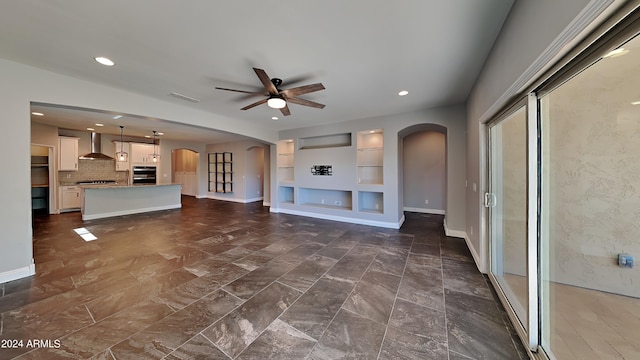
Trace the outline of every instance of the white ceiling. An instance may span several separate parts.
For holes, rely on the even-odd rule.
[[[52,71],[104,84],[206,111],[262,124],[266,122],[278,130],[303,127],[405,112],[439,106],[464,103],[514,0],[373,0],[281,1],[135,0],[86,1],[82,0],[22,0],[4,2],[0,14],[0,57]],[[261,98],[243,98],[243,94],[214,90],[216,86],[260,92],[262,86],[251,67],[263,68],[269,76],[283,78],[283,89],[310,83],[322,82],[327,89],[300,97],[327,105],[323,110],[291,104],[291,116],[284,117],[278,111],[263,105],[244,111],[239,109]],[[114,67],[105,67],[92,60],[97,56],[107,56],[116,62]],[[194,104],[170,96],[173,91],[201,100]],[[65,126],[83,130],[88,124],[66,119]],[[202,136],[202,129],[184,128],[182,136]],[[184,126],[164,121],[168,138],[173,135],[168,129]],[[401,97],[396,94],[401,90],[409,90],[409,95]],[[40,121],[64,122],[46,116]],[[124,123],[132,132],[138,124]],[[66,116],[57,108],[57,117]],[[115,113],[119,109],[100,109]],[[291,79],[302,80],[291,85]]]

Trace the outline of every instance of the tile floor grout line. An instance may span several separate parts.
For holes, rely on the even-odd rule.
[[[385,331],[383,335],[382,341],[376,359],[379,359],[381,354],[389,327],[391,326],[390,321],[391,318],[395,309],[399,294],[402,283],[404,279],[405,274],[411,253],[411,248],[415,240],[415,235],[409,247],[405,261],[405,262],[396,293],[391,311],[385,327]]]
[[[343,308],[345,303],[351,296],[366,273],[370,267],[374,260],[377,255],[377,252],[376,255],[372,257],[367,267],[358,280],[354,282],[354,287],[345,298],[345,299],[340,306],[332,318],[328,323],[322,334],[320,336],[317,342],[311,350],[309,354],[313,352],[313,350],[320,342],[322,338],[331,325],[335,320],[340,310],[348,310]],[[358,242],[343,256],[343,258],[356,247],[360,243]],[[344,279],[345,281],[349,281],[348,279]]]
[[[82,305],[84,306],[88,313],[90,317],[93,322],[93,324],[96,324],[97,323],[95,319],[88,308],[86,304]]]
[[[225,351],[219,347],[210,339],[203,333],[204,331],[203,329],[202,331],[197,334],[200,334],[201,335],[208,341],[217,349],[220,351],[231,360],[232,360],[235,358],[231,356]],[[219,320],[210,325],[210,326],[218,322]]]
[[[261,336],[262,336],[276,320],[279,320],[280,316],[286,312],[298,299],[304,295],[304,293],[301,293],[296,299],[292,301],[290,306],[283,310],[282,311],[275,319],[266,326],[265,327],[258,335],[237,354],[236,358],[239,356],[248,348]],[[294,290],[298,291],[300,290],[295,289]],[[299,331],[297,328],[295,329]],[[275,280],[274,283],[276,282]]]

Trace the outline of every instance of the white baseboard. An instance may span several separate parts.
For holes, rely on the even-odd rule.
[[[422,213],[435,214],[442,215],[446,215],[446,210],[434,209],[417,208],[411,207],[403,207],[403,211],[415,212]]]
[[[120,211],[103,213],[90,215],[82,215],[82,220],[84,221],[104,218],[118,216],[128,215],[140,213],[157,211],[173,209],[182,208],[181,202],[177,204],[169,205],[136,209]]]
[[[35,264],[30,264],[30,265],[20,268],[0,273],[0,283],[3,283],[15,280],[34,275],[35,273]]]
[[[309,217],[327,220],[343,222],[364,225],[372,226],[395,229],[399,229],[405,220],[404,214],[398,222],[387,222],[363,219],[339,216],[315,213],[282,208],[278,209],[271,207],[269,212],[280,213]]]
[[[259,197],[248,199],[229,198],[225,197],[220,197],[213,195],[206,195],[205,198],[216,200],[234,202],[247,204],[245,203],[248,203],[260,201],[264,199],[263,197]]]
[[[207,198],[207,196],[205,195],[197,195],[195,196],[198,200],[199,199]]]
[[[473,247],[467,234],[465,231],[455,230],[450,229],[447,227],[446,218],[444,224],[445,235],[451,237],[455,237],[464,239],[466,244],[469,249],[471,253],[477,268],[481,273],[484,273],[482,263],[479,255],[474,247]]]
[[[266,201],[263,201],[263,206],[268,207],[266,206],[271,206],[271,203]]]

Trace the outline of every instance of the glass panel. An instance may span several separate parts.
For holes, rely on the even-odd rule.
[[[507,118],[494,126],[490,130],[490,193],[489,200],[491,204],[489,213],[491,244],[491,271],[514,310],[523,326],[527,328],[528,287],[527,266],[527,154],[527,123],[525,107],[523,107]]]
[[[640,42],[637,38],[626,44],[616,55],[602,59],[541,99],[542,153],[541,266],[541,284],[542,346],[547,354],[556,359],[640,359],[640,267],[625,267],[618,264],[619,254],[640,255],[640,92]]]

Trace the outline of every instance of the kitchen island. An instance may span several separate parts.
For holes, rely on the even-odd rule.
[[[181,208],[181,184],[160,184],[158,185],[83,185],[81,187],[84,194],[82,208],[82,220],[90,220],[125,215],[147,212],[171,209]]]

